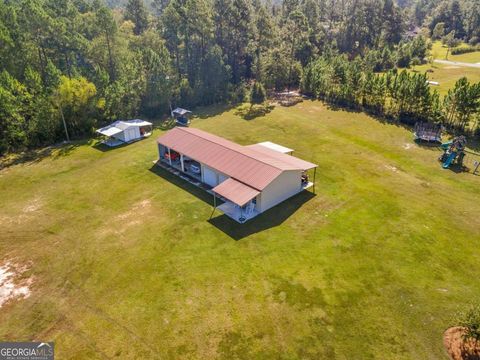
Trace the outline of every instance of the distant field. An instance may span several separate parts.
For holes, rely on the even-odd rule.
[[[439,86],[431,86],[432,89],[436,89],[441,95],[445,95],[449,89],[454,87],[456,81],[465,76],[472,83],[480,82],[480,68],[476,69],[476,68],[465,67],[454,65],[450,65],[434,63],[433,65],[427,64],[410,68],[409,71],[413,71],[422,73],[426,72],[429,80],[438,82]]]
[[[475,83],[480,81],[480,68],[465,67],[457,64],[444,64],[435,63],[431,64],[426,64],[412,67],[407,71],[414,72],[427,73],[429,80],[439,82],[438,86],[431,85],[431,88],[437,90],[441,96],[446,95],[449,89],[454,87],[455,82],[462,77],[466,77],[470,82]],[[475,63],[480,61],[480,51],[458,55],[449,55],[447,59],[450,61]],[[445,59],[447,48],[443,47],[440,41],[433,42],[431,53],[434,59],[443,60]],[[460,46],[466,46],[465,44]]]
[[[465,53],[466,54],[453,55],[449,53],[447,60],[460,62],[475,63],[480,63],[480,51],[475,51],[477,52]],[[440,41],[435,41],[432,45],[431,54],[435,59],[444,60],[447,53],[447,47],[444,47]],[[468,45],[463,43],[458,47],[467,47]]]
[[[216,211],[212,219],[212,196],[151,165],[157,157],[156,137],[164,131],[157,129],[151,138],[113,150],[96,147],[95,143],[82,142],[43,153],[43,157],[0,170],[0,267],[7,262],[18,266],[21,281],[31,290],[29,298],[11,302],[0,308],[0,340],[55,340],[57,359],[282,359],[287,360],[356,359],[448,359],[442,345],[442,335],[457,311],[480,298],[480,202],[480,176],[441,169],[438,148],[416,145],[408,128],[382,123],[362,113],[331,110],[319,101],[306,101],[290,108],[276,108],[264,117],[248,121],[241,119],[234,109],[207,108],[191,125],[246,145],[268,140],[293,148],[296,155],[318,164],[315,196],[306,191],[241,226]]]

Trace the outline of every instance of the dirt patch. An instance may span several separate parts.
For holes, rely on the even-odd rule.
[[[29,213],[34,212],[40,209],[42,205],[40,199],[36,198],[35,198],[24,207],[23,210],[24,213]]]
[[[33,282],[33,278],[31,277],[25,278],[21,276],[28,270],[28,266],[23,266],[16,264],[11,261],[5,261],[0,267],[0,308],[9,301],[28,298],[31,292],[30,288]]]
[[[394,167],[396,166],[389,165],[385,165],[385,169],[386,168],[394,172],[398,172],[399,171],[398,168]]]
[[[446,330],[444,334],[443,340],[445,348],[449,355],[452,360],[480,360],[480,342],[477,342],[472,339],[464,339],[463,336],[465,333],[465,328],[461,327],[453,327]]]
[[[109,224],[99,233],[103,236],[119,235],[123,235],[127,230],[135,226],[138,226],[145,222],[146,217],[150,216],[152,205],[149,199],[144,200],[136,203],[127,211],[115,216]]]
[[[36,212],[42,208],[43,204],[42,200],[38,198],[34,198],[28,202],[21,208],[19,213],[15,216],[4,215],[0,214],[0,225],[5,226],[13,226],[22,224],[28,221],[36,216],[35,212]]]
[[[117,219],[123,220],[135,217],[144,213],[147,212],[151,205],[151,200],[147,199],[133,205],[131,209],[128,211],[121,214],[117,216]]]
[[[444,69],[458,69],[461,67],[459,66],[448,66],[444,67]]]

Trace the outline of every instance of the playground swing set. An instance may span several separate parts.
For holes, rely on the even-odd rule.
[[[463,168],[463,162],[466,154],[465,151],[466,144],[466,140],[465,136],[459,136],[448,142],[442,143],[441,147],[445,152],[439,157],[439,161],[442,163],[442,167],[445,169],[449,168],[453,164],[459,166],[457,167]]]
[[[419,141],[436,142],[441,143],[440,147],[443,151],[442,155],[437,159],[441,162],[443,168],[447,169],[452,166],[467,171],[469,170],[465,165],[467,162],[471,167],[473,164],[473,173],[474,175],[480,172],[480,159],[476,153],[470,152],[466,149],[467,140],[466,140],[465,136],[459,136],[450,141],[443,143],[441,141],[442,126],[439,124],[424,123],[420,122],[415,124],[414,132],[415,140]]]

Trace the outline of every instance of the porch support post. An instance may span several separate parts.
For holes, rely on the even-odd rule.
[[[314,169],[313,185],[313,192],[315,195],[315,184],[316,170],[316,166]]]
[[[214,205],[210,218],[211,219],[215,211],[216,207],[216,196],[215,192],[213,192],[214,200]]]
[[[172,166],[171,156],[171,152],[169,147],[168,146],[169,161],[170,166]]]
[[[182,153],[180,156],[181,166],[182,173],[183,172],[185,172],[184,163],[184,158]]]

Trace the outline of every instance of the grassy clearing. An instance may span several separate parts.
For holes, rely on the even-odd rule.
[[[474,63],[480,63],[480,51],[474,51],[476,52],[467,53],[463,54],[453,55],[449,53],[447,60],[459,62]],[[448,48],[442,45],[441,41],[436,41],[432,43],[431,55],[434,59],[445,60],[447,53]],[[468,44],[463,43],[458,47],[468,47]]]
[[[426,72],[429,80],[438,82],[439,86],[432,86],[432,89],[436,89],[441,95],[447,94],[448,90],[454,87],[456,81],[462,77],[466,77],[472,83],[480,82],[480,68],[465,67],[458,65],[450,65],[435,63],[431,64],[427,64],[411,67],[408,71],[424,73]],[[475,63],[480,62],[480,51],[457,55],[448,55],[448,61],[464,62]],[[437,41],[432,44],[431,56],[435,59],[444,60],[448,48],[442,46],[441,41]],[[462,47],[467,46],[466,44],[461,44]]]
[[[414,144],[409,130],[374,120],[365,114],[330,110],[320,103],[308,101],[289,108],[276,108],[267,115],[246,122],[232,110],[206,109],[192,125],[244,144],[268,140],[296,149],[296,155],[319,164],[315,197],[305,192],[241,227],[218,213],[208,222],[212,209],[210,196],[159,170],[150,171],[156,155],[155,135],[150,139],[105,152],[85,143],[62,153],[56,150],[39,162],[15,165],[0,171],[0,227],[0,250],[3,258],[31,264],[28,275],[35,277],[30,298],[0,308],[0,338],[7,340],[34,339],[55,341],[59,358],[266,359],[446,359],[441,336],[457,309],[480,297],[479,211],[480,177],[442,169],[436,160],[439,150]]]
[[[434,63],[433,65],[427,64],[413,67],[408,70],[422,73],[426,72],[429,80],[438,82],[439,86],[431,86],[432,88],[437,90],[440,95],[446,95],[449,89],[453,88],[456,82],[462,77],[466,77],[472,83],[476,83],[480,81],[480,68],[472,68],[453,65],[449,65]]]

